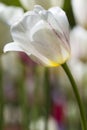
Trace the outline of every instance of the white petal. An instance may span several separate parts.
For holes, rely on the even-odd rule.
[[[18,31],[18,34],[21,30],[23,33],[23,30],[25,34],[25,30],[27,32],[28,31],[29,32],[32,27],[40,20],[41,20],[40,15],[39,17],[39,13],[38,15],[35,11],[29,11],[27,12],[26,12],[20,20],[21,21],[14,22],[16,23],[12,25],[11,29],[12,33],[14,31]]]
[[[23,50],[17,43],[13,42],[11,43],[6,44],[3,50],[5,51],[3,52],[12,51],[23,51]]]
[[[49,10],[51,13],[53,17],[57,23],[57,26],[59,26],[63,33],[63,36],[64,34],[67,41],[69,40],[69,25],[66,14],[65,13],[62,9],[58,7],[53,7],[55,8],[50,8]],[[52,17],[48,17],[48,19],[51,23],[50,18]],[[49,16],[50,16],[50,15],[49,14]],[[53,27],[53,24],[52,25]]]
[[[30,11],[26,13],[25,13],[23,18],[19,21],[12,25],[11,30],[12,35],[13,39],[16,43],[19,43],[21,47],[22,47],[25,52],[27,51],[28,54],[30,54],[30,50],[32,50],[32,47],[30,39],[30,32],[33,26],[39,21],[41,20],[39,19],[41,19],[39,15],[34,12]]]
[[[48,67],[54,66],[58,66],[60,64],[58,63],[51,61],[51,59],[49,59],[40,53],[38,52],[39,51],[34,48],[32,51],[33,52],[29,55],[32,60],[41,65],[50,66]]]
[[[38,12],[44,10],[44,8],[43,7],[39,5],[35,5],[34,7],[34,11],[37,13],[40,13]]]
[[[36,26],[33,27],[31,31],[31,35],[32,45],[40,54],[46,57],[52,61],[60,63],[64,61],[69,54],[68,55],[69,51],[68,53],[67,51],[63,46],[61,40],[57,37],[53,31],[47,23],[43,21],[41,21],[37,23]]]
[[[16,41],[18,43],[19,43],[25,46],[27,45],[30,46],[30,38],[29,40],[30,36],[30,31],[35,24],[41,19],[39,15],[34,12],[30,11],[26,13],[25,13],[23,18],[21,19],[19,19],[21,20],[12,25],[11,30],[12,36],[15,42]]]
[[[42,19],[46,21],[50,26],[59,39],[61,39],[64,46],[68,51],[70,51],[69,40],[69,24],[66,16],[63,10],[58,7],[53,7],[55,8],[52,8],[47,11],[42,11],[38,14],[40,14]]]
[[[69,25],[67,17],[65,13],[61,8],[57,7],[52,7],[54,8],[51,8],[47,11],[50,11],[53,15],[56,21],[60,26],[63,30],[63,26],[64,27],[66,27],[66,31],[67,30],[69,34]],[[65,28],[64,28],[64,29],[65,29]]]
[[[51,66],[49,59],[46,58],[48,57],[45,57],[35,50],[34,53],[29,55],[30,58],[34,61],[40,65]]]
[[[62,31],[58,24],[59,23],[55,21],[55,17],[52,15],[53,14],[48,11],[45,10],[40,12],[39,13],[42,19],[46,21],[47,23],[48,21],[48,25],[49,23],[52,27],[53,28],[58,31],[58,34],[59,32],[62,36]]]
[[[35,40],[33,38],[34,34],[35,34],[39,31],[44,29],[45,28],[49,30],[51,30],[51,29],[48,24],[45,24],[47,23],[42,20],[41,20],[31,29],[30,34],[30,41],[33,42]]]

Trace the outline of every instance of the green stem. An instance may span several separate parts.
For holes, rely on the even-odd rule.
[[[33,94],[34,98],[33,105],[31,107],[31,113],[30,117],[31,115],[31,119],[34,123],[34,128],[35,127],[34,129],[36,129],[36,126],[35,123],[37,122],[39,115],[39,106],[38,102],[39,98],[38,100],[39,96],[38,97],[39,86],[39,78],[38,67],[36,65],[36,67],[31,69],[34,69],[32,71],[32,75],[34,79],[35,83],[34,84],[34,88],[35,86]],[[40,87],[41,87],[41,86],[40,85]]]
[[[62,66],[68,77],[70,81],[75,95],[79,108],[81,117],[82,125],[83,130],[87,130],[87,125],[86,118],[83,106],[80,96],[78,90],[78,88],[74,79],[66,63],[65,62]]]
[[[0,130],[3,130],[4,124],[3,109],[4,111],[4,100],[3,89],[2,78],[3,74],[1,66],[1,63],[0,65]]]
[[[18,85],[19,91],[19,102],[21,107],[22,113],[22,122],[23,130],[29,130],[29,112],[28,99],[26,94],[26,90],[24,84],[24,77],[22,77],[22,78],[19,82],[19,87]]]
[[[44,84],[45,92],[45,107],[46,111],[45,122],[45,130],[48,130],[48,120],[51,106],[51,102],[50,89],[49,75],[49,69],[47,68],[45,68],[45,77],[44,75],[45,79],[45,82],[44,80],[45,86]]]

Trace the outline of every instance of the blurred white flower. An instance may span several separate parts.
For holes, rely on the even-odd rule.
[[[23,14],[23,10],[20,8],[11,6],[7,6],[2,3],[0,3],[0,53],[2,54],[4,44],[7,42],[13,41],[12,40],[12,38],[10,32],[10,25],[17,20],[17,18],[21,17]]]
[[[22,118],[22,114],[21,109],[20,107],[16,107],[11,105],[5,105],[4,108],[4,120],[6,124],[11,124],[20,123]]]
[[[69,57],[70,56],[70,52],[69,35],[69,24],[66,15],[64,11],[58,7],[54,7],[49,9],[50,10],[46,10],[42,7],[38,5],[35,7],[33,11],[30,11],[24,14],[24,16],[11,26],[11,31],[14,42],[7,44],[4,48],[4,52],[11,51],[22,51],[29,55],[31,58],[32,59],[38,63],[48,66],[57,66],[64,63]]]
[[[6,6],[5,4],[1,3],[0,4],[0,20],[1,20],[6,23],[10,25],[14,23],[12,22],[14,22],[18,19],[23,15],[23,9],[18,7],[12,6]]]
[[[20,76],[22,71],[20,70],[22,70],[19,58],[18,59],[18,55],[16,52],[16,54],[13,52],[8,53],[6,56],[5,54],[1,56],[1,61],[3,72],[8,75],[9,73],[9,77],[10,77],[13,78],[11,77],[16,78]],[[8,83],[3,83],[6,84]]]
[[[84,85],[83,86],[84,82],[84,76],[87,71],[87,66],[86,68],[87,64],[86,66],[87,58],[87,30],[82,27],[77,25],[78,26],[75,26],[71,31],[70,36],[71,50],[72,48],[71,52],[72,54],[72,58],[73,59],[69,60],[69,64],[73,74],[79,85],[79,88],[83,87]]]
[[[75,59],[79,59],[84,62],[87,61],[87,30],[86,30],[80,26],[78,26],[74,27],[75,28],[71,31],[70,35],[70,39],[72,51],[72,57],[77,58]]]
[[[45,120],[46,119],[42,118],[40,119],[35,122],[31,122],[30,126],[30,130],[36,130],[34,129],[39,130],[45,130]],[[48,123],[48,130],[58,130],[58,125],[56,121],[52,118],[49,118]]]
[[[20,0],[20,2],[26,10],[32,10],[34,7],[34,5],[40,5],[44,7],[46,9],[47,9],[53,6],[58,6],[62,7],[64,3],[64,0]]]
[[[77,22],[78,23],[84,27],[86,27],[87,29],[87,0],[72,0],[72,8]]]
[[[79,88],[82,86],[83,78],[84,73],[85,69],[84,64],[77,59],[71,58],[73,59],[69,60],[69,66],[71,70],[73,75],[75,78],[78,84]]]

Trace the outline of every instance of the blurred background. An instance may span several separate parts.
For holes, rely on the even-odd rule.
[[[78,106],[70,83],[65,73],[61,67],[50,68],[46,68],[38,65],[31,60],[26,54],[17,52],[11,52],[4,54],[3,52],[3,48],[5,44],[12,41],[12,38],[10,32],[10,24],[16,15],[21,15],[25,12],[32,9],[35,4],[40,4],[46,9],[47,9],[53,6],[60,6],[66,13],[69,21],[70,27],[70,35],[71,53],[71,57],[68,62],[68,64],[75,79],[77,83],[79,92],[83,102],[86,113],[87,115],[87,0],[50,0],[46,1],[38,0],[0,0],[0,130],[25,130],[23,129],[30,130],[45,130],[46,122],[48,122],[48,130],[81,130],[81,126],[80,117]],[[48,121],[46,120],[49,116]]]

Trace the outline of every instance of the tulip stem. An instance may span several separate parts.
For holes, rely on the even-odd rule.
[[[4,111],[4,101],[3,88],[2,81],[2,77],[3,73],[2,75],[2,69],[0,64],[0,130],[3,130],[4,124],[3,109]]]
[[[69,69],[67,64],[65,62],[62,66],[68,77],[71,83],[72,87],[73,90],[78,104],[80,112],[81,120],[83,130],[87,130],[87,125],[86,118],[85,114],[86,115],[83,107],[83,103],[82,103],[78,89],[78,88],[74,79]]]

